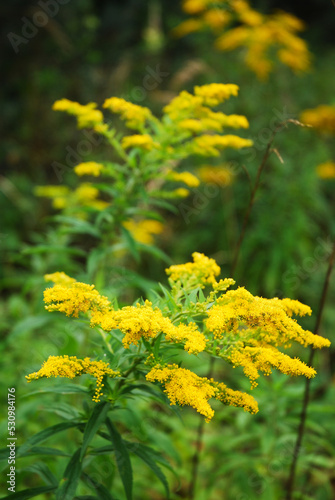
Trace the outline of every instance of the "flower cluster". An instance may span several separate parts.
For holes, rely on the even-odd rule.
[[[261,79],[265,79],[273,68],[273,63],[270,57],[270,53],[276,50],[278,59],[284,64],[296,72],[308,70],[310,63],[310,55],[306,43],[297,34],[304,29],[304,23],[291,14],[281,11],[270,15],[262,14],[252,9],[247,0],[230,0],[218,3],[212,0],[184,0],[183,9],[187,14],[193,16],[177,26],[174,30],[175,36],[184,36],[190,33],[202,30],[212,30],[216,37],[215,45],[218,50],[229,51],[242,46],[245,50],[245,64]]]
[[[193,262],[179,265],[173,265],[166,269],[166,272],[172,283],[179,282],[183,283],[185,288],[191,288],[199,286],[203,287],[207,285],[216,283],[215,277],[220,274],[220,268],[217,264],[214,259],[209,258],[203,254],[196,252],[192,253]]]
[[[137,221],[133,219],[124,222],[123,225],[131,234],[132,236],[137,242],[145,244],[150,245],[154,243],[154,236],[163,233],[164,225],[159,221],[151,219],[144,219]]]
[[[131,345],[137,346],[137,352],[150,369],[146,374],[147,381],[162,384],[171,404],[186,405],[195,409],[209,421],[215,414],[208,401],[213,398],[227,405],[241,407],[252,414],[258,411],[257,403],[251,395],[230,389],[221,381],[201,377],[189,369],[170,363],[172,347],[182,347],[189,355],[197,355],[203,352],[220,358],[235,367],[241,367],[254,388],[261,373],[268,376],[273,368],[289,376],[303,375],[308,378],[315,377],[316,371],[297,358],[293,358],[279,350],[288,348],[293,341],[315,348],[329,347],[329,340],[303,329],[292,316],[311,315],[311,309],[297,300],[274,298],[270,299],[254,296],[244,288],[228,290],[236,282],[229,278],[216,280],[221,271],[215,260],[195,251],[192,262],[172,266],[166,270],[172,290],[164,293],[167,300],[161,299],[161,308],[153,306],[148,300],[141,304],[116,308],[91,285],[77,282],[63,273],[54,273],[46,276],[47,280],[54,281],[55,285],[45,291],[46,310],[56,310],[75,317],[82,313],[90,313],[90,327],[98,327],[105,339],[105,332],[111,332],[118,337],[121,333],[123,347],[128,350]],[[116,376],[116,372],[111,371],[101,362],[90,362],[88,358],[81,360],[71,357],[50,357],[40,371],[27,377],[29,381],[44,376],[66,376],[70,378],[82,373],[91,373],[98,379],[95,400],[100,399],[103,375]],[[210,287],[206,297],[203,289]]]
[[[182,406],[185,405],[190,406],[205,417],[207,423],[214,415],[214,411],[207,401],[215,396],[217,391],[212,385],[210,381],[206,378],[198,376],[191,371],[183,368],[179,368],[178,365],[173,364],[162,367],[153,367],[146,376],[146,379],[151,382],[158,381],[164,385],[164,391],[167,395],[172,405],[177,404]]]
[[[153,120],[154,118],[151,112],[148,108],[131,103],[122,98],[112,97],[105,100],[103,107],[110,110],[112,112],[120,115],[121,119],[125,121],[127,126],[130,128],[138,130],[142,130],[143,126],[147,120]]]
[[[164,317],[159,308],[153,308],[151,301],[146,301],[144,305],[128,306],[124,307],[118,311],[112,310],[102,312],[98,311],[93,312],[91,319],[91,326],[99,325],[104,330],[108,332],[117,329],[121,331],[124,335],[122,341],[125,348],[129,348],[130,344],[138,345],[141,339],[149,340],[157,338],[159,334],[164,333],[166,341],[178,343],[184,343],[185,350],[191,354],[196,354],[205,350],[206,344],[205,336],[200,332],[194,323],[185,324],[181,323],[175,326],[168,317]]]
[[[91,175],[96,177],[100,176],[102,170],[103,170],[104,166],[103,164],[91,161],[92,162],[83,162],[75,166],[74,170],[77,175],[80,176],[87,175]]]
[[[64,377],[72,379],[83,374],[89,374],[96,378],[96,386],[94,395],[92,399],[95,402],[99,402],[101,397],[103,394],[102,387],[104,387],[103,378],[106,376],[113,378],[120,376],[120,373],[109,368],[109,364],[102,361],[91,361],[90,358],[79,359],[74,356],[66,356],[50,356],[47,361],[45,361],[39,371],[32,373],[26,377],[27,381],[37,380],[44,377]]]
[[[76,102],[66,99],[62,99],[54,102],[53,109],[56,111],[64,111],[68,113],[77,117],[78,127],[79,128],[91,127],[95,128],[97,125],[101,125],[103,121],[103,115],[101,111],[96,109],[98,104],[94,103],[90,103],[86,105],[82,105]]]
[[[335,134],[335,106],[327,105],[321,105],[312,109],[308,109],[302,112],[300,116],[301,121],[306,124],[314,127],[321,131],[326,133]]]
[[[89,311],[105,311],[110,309],[110,301],[105,297],[100,295],[93,285],[89,285],[84,283],[75,282],[73,283],[64,285],[58,284],[51,288],[46,289],[44,293],[44,301],[47,305],[44,307],[49,311],[59,311],[64,313],[68,316],[78,317],[79,313],[81,312],[85,313]]]

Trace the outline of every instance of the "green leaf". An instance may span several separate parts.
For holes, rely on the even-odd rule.
[[[58,433],[70,428],[76,427],[80,425],[78,422],[74,423],[75,422],[66,422],[57,424],[46,429],[36,434],[27,440],[17,451],[17,456],[18,456],[25,452],[35,445],[44,441]]]
[[[2,498],[1,500],[26,500],[35,497],[44,493],[47,493],[52,491],[56,489],[56,486],[48,486],[46,487],[40,487],[27,489],[20,492],[18,492],[14,493]]]
[[[171,258],[164,252],[160,249],[156,247],[151,245],[147,245],[142,243],[138,243],[138,246],[141,251],[154,255],[157,258],[165,262],[166,263],[170,266],[172,262]]]
[[[58,215],[53,218],[58,222],[71,226],[71,232],[74,233],[85,234],[89,234],[92,236],[99,238],[101,237],[101,233],[91,224],[83,220],[73,217]]]
[[[61,484],[57,490],[56,495],[56,500],[71,500],[74,498],[76,491],[81,472],[81,468],[80,455],[81,449],[79,448],[73,455],[70,460],[65,470]]]
[[[66,457],[70,456],[69,454],[55,448],[47,447],[32,447],[29,451],[24,453],[20,453],[20,456],[24,457],[25,456],[43,455],[52,456],[62,456]]]
[[[98,403],[94,408],[90,418],[87,423],[85,427],[83,438],[83,443],[81,449],[80,460],[82,460],[89,444],[99,428],[101,424],[105,419],[110,408],[110,403],[106,402]]]
[[[80,249],[71,247],[67,247],[63,245],[39,245],[29,248],[25,248],[22,252],[22,254],[28,254],[26,255],[51,252],[62,253],[67,253],[71,255],[84,256],[86,256],[86,252]]]
[[[47,465],[42,462],[38,462],[38,463],[33,464],[24,468],[23,470],[38,474],[45,483],[56,487],[58,486],[58,480],[55,475],[51,472]]]
[[[130,232],[123,226],[121,226],[121,231],[127,244],[127,246],[130,252],[133,256],[137,263],[138,261],[139,263],[140,257],[138,250],[138,246],[135,240],[132,236]]]
[[[167,480],[164,474],[160,468],[157,464],[155,460],[157,457],[157,453],[149,447],[137,442],[132,443],[130,442],[125,442],[127,447],[129,451],[135,454],[145,462],[158,478],[162,483],[164,487],[166,492],[167,498],[170,496],[169,487]]]
[[[109,492],[106,487],[99,483],[94,479],[90,476],[84,472],[83,477],[83,478],[86,484],[96,492],[98,498],[102,500],[118,500],[117,497],[116,497]]]
[[[74,384],[66,383],[66,385],[57,385],[51,386],[47,388],[37,390],[26,394],[22,396],[22,398],[26,398],[37,394],[47,393],[68,394],[83,393],[87,393],[89,392],[85,386],[81,386],[77,384]]]
[[[120,434],[115,427],[111,421],[107,418],[106,422],[109,434],[115,448],[115,453],[116,461],[119,472],[124,488],[125,493],[128,500],[132,500],[132,489],[133,479],[131,463],[128,451]]]
[[[50,316],[44,314],[40,314],[42,315],[29,316],[24,319],[16,324],[11,333],[11,340],[15,337],[37,329],[43,327],[49,323],[50,323]]]

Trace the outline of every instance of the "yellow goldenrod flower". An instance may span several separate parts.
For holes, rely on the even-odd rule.
[[[203,97],[203,104],[211,107],[216,106],[226,100],[231,96],[237,96],[239,88],[236,84],[221,84],[214,83],[206,85],[194,87],[194,95]]]
[[[271,299],[267,299],[255,296],[241,287],[236,290],[229,291],[217,300],[217,304],[208,310],[208,318],[206,321],[206,326],[217,338],[221,338],[229,332],[236,334],[244,332],[239,331],[240,324],[248,327],[254,335],[254,338],[264,343],[276,346],[284,345],[289,345],[292,341],[296,341],[304,346],[311,345],[315,348],[328,347],[330,344],[329,340],[302,329],[302,327],[290,316],[297,311],[299,315],[310,314],[310,308],[302,304],[298,306],[298,301],[289,301],[285,298],[283,302],[278,298]],[[246,329],[245,336],[250,332]]]
[[[99,190],[93,186],[92,185],[91,183],[82,183],[74,192],[74,194],[81,203],[90,202],[91,200],[95,200],[98,196],[99,194]]]
[[[26,378],[28,382],[45,377],[64,377],[72,379],[83,374],[89,374],[96,378],[96,386],[95,393],[92,399],[95,402],[99,402],[101,397],[103,394],[102,387],[104,387],[103,381],[103,377],[106,376],[114,378],[121,375],[120,373],[109,368],[109,364],[102,361],[91,361],[90,358],[79,359],[75,356],[65,356],[49,356],[48,360],[44,362],[40,370],[29,375]]]
[[[257,401],[250,395],[246,393],[239,391],[233,390],[229,388],[223,383],[216,383],[212,384],[218,389],[218,393],[216,394],[215,398],[220,401],[224,404],[229,406],[240,407],[249,413],[254,414],[259,411]]]
[[[178,182],[182,182],[186,184],[187,186],[192,187],[198,187],[200,183],[199,179],[194,175],[189,172],[178,172],[170,171],[167,176],[168,179]]]
[[[203,254],[195,252],[192,255],[194,262],[178,265],[173,265],[166,269],[166,272],[172,282],[183,281],[187,282],[188,286],[194,285],[203,287],[206,285],[216,283],[215,276],[219,275],[221,271],[220,267],[216,264],[215,260],[207,257]]]
[[[146,121],[153,118],[151,111],[147,108],[129,102],[122,98],[112,97],[105,100],[103,107],[108,109],[114,113],[121,115],[121,119],[125,120],[126,124],[129,128],[138,129],[144,125]]]
[[[136,135],[126,136],[122,139],[121,144],[124,150],[125,149],[136,147],[149,151],[155,148],[159,148],[160,146],[158,143],[153,140],[151,136],[147,134],[142,134],[144,135]]]
[[[330,161],[317,165],[316,169],[318,176],[323,179],[334,179],[335,177],[335,163]]]
[[[55,273],[43,275],[46,282],[51,281],[55,283],[56,284],[63,286],[72,286],[70,285],[76,282],[76,280],[75,279],[70,277],[63,272],[55,272]]]
[[[172,30],[172,35],[176,37],[181,37],[200,30],[203,26],[203,22],[197,19],[192,19],[192,18],[183,22],[177,26]]]
[[[188,189],[182,188],[177,188],[176,190],[170,191],[168,197],[175,198],[173,197],[181,198],[185,198],[189,196],[190,192]]]
[[[201,181],[210,184],[215,184],[219,186],[227,186],[232,184],[233,178],[232,170],[224,166],[212,167],[214,166],[205,166],[198,169],[197,172]]]
[[[123,225],[131,234],[135,240],[143,244],[152,245],[154,241],[153,235],[157,235],[162,233],[164,229],[164,225],[160,221],[149,219],[138,221],[133,220],[125,221]]]
[[[247,346],[239,350],[235,348],[229,356],[229,360],[235,366],[244,366],[244,373],[250,380],[252,388],[257,386],[256,380],[259,376],[258,370],[267,375],[271,375],[271,367],[275,368],[286,375],[293,376],[303,375],[308,378],[312,378],[316,375],[316,371],[301,361],[297,358],[293,358],[279,351],[275,348],[271,346],[265,347],[253,347]]]
[[[158,381],[164,385],[164,391],[167,395],[172,405],[178,404],[182,406],[185,405],[190,406],[205,417],[206,422],[210,421],[214,414],[213,410],[207,401],[216,396],[217,390],[212,386],[210,381],[204,377],[200,377],[191,371],[183,368],[179,368],[177,365],[173,364],[161,368],[159,365],[155,367],[146,375],[146,379],[151,382]]]
[[[206,9],[208,2],[209,4],[208,0],[184,0],[182,5],[183,11],[189,14],[196,14],[202,12]]]
[[[306,110],[300,114],[300,120],[304,123],[312,126],[324,132],[335,134],[335,106],[325,105],[321,105],[315,108]]]
[[[95,162],[91,161],[93,162],[83,162],[77,165],[74,169],[75,173],[79,176],[87,175],[91,175],[97,177],[100,175],[101,171],[104,167],[104,165],[100,163]]]
[[[79,312],[98,311],[102,311],[109,310],[110,306],[109,300],[105,297],[100,295],[97,290],[94,289],[94,285],[90,285],[78,282],[73,282],[75,283],[64,285],[56,284],[54,287],[46,289],[44,292],[44,301],[46,304],[45,309],[49,311],[59,311],[64,313],[68,316],[78,317]]]
[[[261,79],[265,80],[273,67],[272,54],[276,53],[279,60],[296,72],[306,71],[310,64],[310,55],[306,43],[296,34],[304,28],[304,24],[293,15],[281,11],[268,15],[259,13],[250,7],[249,2],[242,0],[231,0],[227,3],[223,2],[219,5],[215,5],[211,2],[204,1],[200,2],[190,0],[182,4],[185,12],[194,16],[173,29],[173,33],[177,36],[183,36],[191,32],[203,30],[210,28],[218,37],[215,42],[216,49],[227,51],[233,50],[239,47],[245,47],[245,61],[248,67]]]
[[[218,135],[208,135],[204,134],[204,135],[194,138],[192,144],[194,153],[204,156],[219,156],[219,149],[231,148],[236,149],[240,149],[246,147],[250,147],[254,144],[251,140],[242,138],[234,135],[226,135],[222,136]]]
[[[77,117],[78,124],[78,128],[90,127],[100,125],[103,121],[103,115],[101,111],[96,109],[97,105],[96,103],[89,103],[86,105],[82,105],[76,102],[66,99],[62,99],[54,102],[52,109],[56,111],[64,111],[68,113]]]
[[[232,16],[229,12],[217,9],[209,9],[203,13],[202,18],[205,24],[215,31],[221,30],[232,20]]]
[[[191,354],[197,354],[205,349],[206,345],[206,339],[193,322],[188,325],[182,323],[177,326],[174,325],[169,318],[163,316],[162,312],[157,308],[153,308],[151,302],[146,301],[144,305],[137,304],[137,306],[127,306],[117,311],[108,310],[102,312],[98,311],[94,311],[91,318],[91,326],[100,325],[103,330],[108,331],[115,329],[120,330],[124,335],[122,342],[125,348],[129,348],[130,344],[138,345],[142,337],[146,340],[152,339],[163,333],[167,341],[178,343],[185,343],[184,349]]]

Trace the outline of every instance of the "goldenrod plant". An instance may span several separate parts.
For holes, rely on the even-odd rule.
[[[211,31],[215,37],[214,47],[220,51],[230,51],[240,48],[244,50],[244,62],[250,70],[254,72],[260,80],[266,80],[275,67],[277,60],[297,73],[306,72],[310,66],[311,56],[306,43],[298,34],[304,29],[304,23],[294,15],[280,10],[272,14],[265,14],[255,11],[247,0],[222,0],[218,1],[206,0],[183,0],[182,7],[185,13],[192,16],[174,28],[173,32],[175,36],[181,37],[198,31]]]
[[[146,386],[148,393],[154,395],[157,389],[147,387],[153,383],[167,395],[166,404],[191,407],[203,416],[207,423],[215,416],[209,400],[217,400],[225,405],[239,407],[252,414],[259,412],[257,396],[227,387],[224,380],[199,376],[196,369],[189,368],[188,357],[182,356],[183,351],[197,359],[200,367],[205,357],[214,358],[235,368],[242,366],[245,376],[251,381],[251,389],[256,387],[259,374],[269,375],[274,368],[287,375],[313,378],[317,371],[297,358],[283,352],[294,342],[315,348],[329,347],[329,340],[303,329],[293,317],[312,314],[310,308],[296,300],[274,298],[270,299],[254,296],[243,287],[228,291],[236,282],[230,278],[218,279],[221,271],[215,260],[195,251],[192,262],[166,268],[170,288],[161,287],[161,294],[157,294],[154,302],[140,299],[136,304],[119,307],[114,299],[100,295],[93,285],[78,282],[61,272],[47,275],[46,279],[55,285],[45,290],[44,299],[46,309],[51,312],[58,311],[75,318],[86,317],[92,329],[92,342],[98,345],[99,335],[104,343],[101,352],[94,361],[89,358],[79,359],[75,356],[50,356],[39,370],[26,376],[28,382],[42,378],[62,377],[71,379],[87,373],[96,379],[96,385],[90,389],[93,402],[98,403],[99,410],[93,409],[85,427],[82,444],[70,460],[65,478],[69,484],[87,473],[86,465],[101,449],[89,444],[95,433],[106,441],[113,442],[113,449],[105,452],[122,455],[122,463],[116,459],[127,498],[132,498],[131,485],[132,469],[128,452],[121,435],[111,421],[114,408],[125,406],[128,398],[136,397],[136,388]],[[72,496],[66,496],[67,488],[63,483],[57,491],[66,498],[73,498],[77,487],[71,485]],[[157,476],[167,485],[163,475],[156,471]]]
[[[102,254],[101,261],[109,254],[109,259],[114,259],[130,253],[137,259],[141,250],[154,253],[169,262],[167,257],[153,247],[155,237],[161,233],[164,227],[160,209],[175,211],[174,202],[188,196],[190,189],[199,187],[200,181],[196,172],[183,171],[183,161],[189,158],[196,157],[207,161],[211,158],[220,158],[221,153],[228,148],[238,150],[252,146],[252,140],[238,136],[235,131],[250,127],[247,118],[242,115],[224,113],[222,105],[230,98],[238,95],[239,87],[234,84],[214,83],[195,87],[193,93],[183,91],[164,107],[160,119],[146,107],[131,103],[122,98],[112,97],[105,100],[102,106],[107,118],[94,102],[84,105],[65,99],[57,100],[52,109],[75,116],[79,128],[90,128],[104,139],[113,160],[80,162],[73,168],[76,175],[75,186],[71,189],[69,185],[37,186],[35,193],[51,199],[53,206],[60,214],[55,216],[56,220],[68,234],[67,246],[71,245],[77,232],[88,234],[101,241],[98,249],[90,257],[90,269],[99,268],[98,250]],[[101,277],[105,273],[100,269]],[[93,255],[95,260],[92,266]]]

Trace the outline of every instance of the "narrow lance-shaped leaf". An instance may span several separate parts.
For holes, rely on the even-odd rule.
[[[128,451],[120,434],[110,420],[107,418],[106,422],[109,434],[115,448],[115,453],[116,461],[118,469],[124,488],[125,493],[128,500],[132,500],[132,487],[133,479],[131,463]]]

